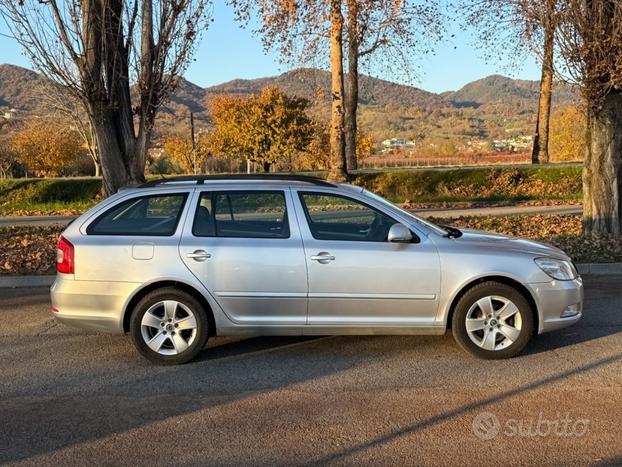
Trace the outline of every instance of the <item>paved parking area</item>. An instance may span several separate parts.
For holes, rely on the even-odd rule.
[[[432,465],[583,464],[622,464],[622,276],[587,276],[585,318],[575,327],[535,338],[523,356],[507,361],[479,361],[461,352],[450,337],[393,336],[213,339],[198,361],[181,367],[152,367],[138,356],[127,337],[98,334],[71,329],[52,321],[46,289],[0,289],[0,463],[51,464],[243,464]]]

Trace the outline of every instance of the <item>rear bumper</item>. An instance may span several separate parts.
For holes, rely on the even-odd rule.
[[[138,285],[137,283],[119,282],[77,281],[59,274],[51,287],[51,297],[52,307],[56,310],[53,314],[57,320],[65,324],[84,329],[115,333],[123,333],[123,312],[126,302]]]
[[[582,278],[578,277],[577,279],[570,281],[560,281],[554,280],[550,282],[544,283],[529,284],[537,303],[539,314],[539,334],[556,330],[572,325],[581,319],[584,294]],[[562,313],[570,307],[578,304],[578,313],[567,317],[562,317]]]

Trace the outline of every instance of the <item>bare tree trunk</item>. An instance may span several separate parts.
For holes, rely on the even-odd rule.
[[[622,232],[620,194],[622,186],[622,93],[617,92],[608,94],[601,109],[588,111],[588,118],[586,136],[586,150],[583,174],[584,207],[583,212],[583,225],[585,234],[609,234],[620,236]]]
[[[534,137],[532,153],[532,164],[549,163],[548,143],[549,145],[549,129],[553,81],[554,37],[555,29],[552,20],[552,12],[548,14],[554,6],[553,4],[554,0],[547,0],[547,17],[543,18],[544,34],[543,56],[538,111],[536,126]]]
[[[101,167],[104,190],[107,196],[116,193],[121,187],[131,184],[144,182],[144,155],[146,151],[146,142],[137,141],[133,136],[124,135],[123,121],[117,110],[104,109],[90,110],[95,117],[92,123],[95,132]],[[143,158],[139,157],[143,152]],[[142,166],[139,165],[142,158]]]
[[[98,161],[94,160],[93,159],[94,167],[94,176],[97,177],[101,176],[100,165]]]
[[[330,7],[331,32],[330,35],[330,57],[332,81],[331,88],[332,99],[330,137],[330,149],[331,155],[330,162],[329,179],[337,181],[346,181],[348,177],[345,156],[344,125],[344,103],[343,99],[344,91],[343,62],[343,25],[344,21],[341,9],[341,0],[331,0]]]
[[[94,165],[94,176],[98,178],[101,174],[101,163],[98,152],[96,135],[93,127],[89,124],[86,135],[89,135],[85,138],[89,153]]]
[[[358,0],[348,0],[348,60],[347,91],[345,95],[345,148],[347,167],[348,173],[358,169],[356,152],[357,134],[358,86],[359,33],[358,22]]]

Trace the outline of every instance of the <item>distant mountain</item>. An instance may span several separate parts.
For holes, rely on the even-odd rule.
[[[328,102],[330,98],[331,76],[329,72],[323,70],[306,68],[301,68],[286,72],[278,76],[248,80],[235,80],[207,88],[208,94],[224,94],[245,95],[255,93],[267,86],[277,86],[288,94],[306,98],[313,102],[320,100]],[[364,105],[393,106],[407,108],[417,107],[424,108],[435,108],[443,105],[443,98],[439,95],[422,90],[411,86],[403,85],[380,79],[362,75],[359,84],[359,102]]]
[[[459,90],[436,94],[417,88],[367,76],[360,76],[360,125],[378,140],[391,137],[420,138],[432,134],[441,138],[480,139],[503,136],[510,131],[529,134],[535,120],[539,88],[538,81],[515,80],[497,74],[469,83]],[[289,71],[277,76],[246,80],[239,79],[206,88],[200,87],[182,78],[177,90],[160,112],[157,126],[158,132],[187,131],[189,114],[193,112],[199,128],[209,125],[208,108],[210,96],[221,94],[247,95],[261,91],[265,86],[277,86],[288,94],[306,98],[310,101],[312,116],[328,118],[330,99],[330,73],[318,69],[302,68]],[[0,66],[0,107],[6,110],[16,108],[18,118],[49,113],[40,97],[46,78],[34,72],[17,66],[5,64]],[[554,105],[568,105],[578,99],[572,87],[560,84],[554,88]]]
[[[532,103],[537,102],[539,95],[539,81],[517,80],[499,75],[492,75],[469,83],[457,91],[443,93],[440,95],[454,106],[459,107],[478,107],[485,104],[507,101],[512,102],[518,101]],[[555,86],[554,93],[554,98],[558,103],[571,101],[575,99],[576,95],[570,86],[560,83]]]
[[[40,90],[46,81],[46,78],[35,72],[22,67],[8,64],[0,64],[0,106],[17,109],[21,112],[29,113],[44,113],[45,111],[40,98]]]

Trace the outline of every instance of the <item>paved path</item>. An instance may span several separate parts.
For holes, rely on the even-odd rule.
[[[36,226],[59,225],[65,225],[78,216],[4,216],[0,218],[0,226]]]
[[[212,339],[197,362],[177,367],[153,367],[136,354],[128,337],[89,333],[54,323],[50,315],[47,289],[0,290],[0,463],[21,463],[25,465],[178,465],[307,465],[313,463],[340,465],[620,465],[622,461],[622,297],[619,286],[622,276],[586,276],[586,300],[583,320],[572,328],[534,338],[522,356],[506,361],[480,361],[463,353],[449,336],[375,336]]]
[[[491,207],[469,208],[433,208],[421,210],[414,210],[414,212],[425,217],[432,217],[453,218],[465,216],[501,216],[520,215],[543,214],[582,214],[582,206],[578,205],[560,205],[558,206],[509,206]]]
[[[580,214],[583,207],[575,205],[561,205],[559,206],[514,206],[492,207],[470,208],[436,208],[417,210],[412,211],[424,217],[433,217],[454,218],[464,216],[500,216],[538,214]],[[66,224],[78,216],[6,216],[0,218],[0,226],[33,226],[62,225]]]

